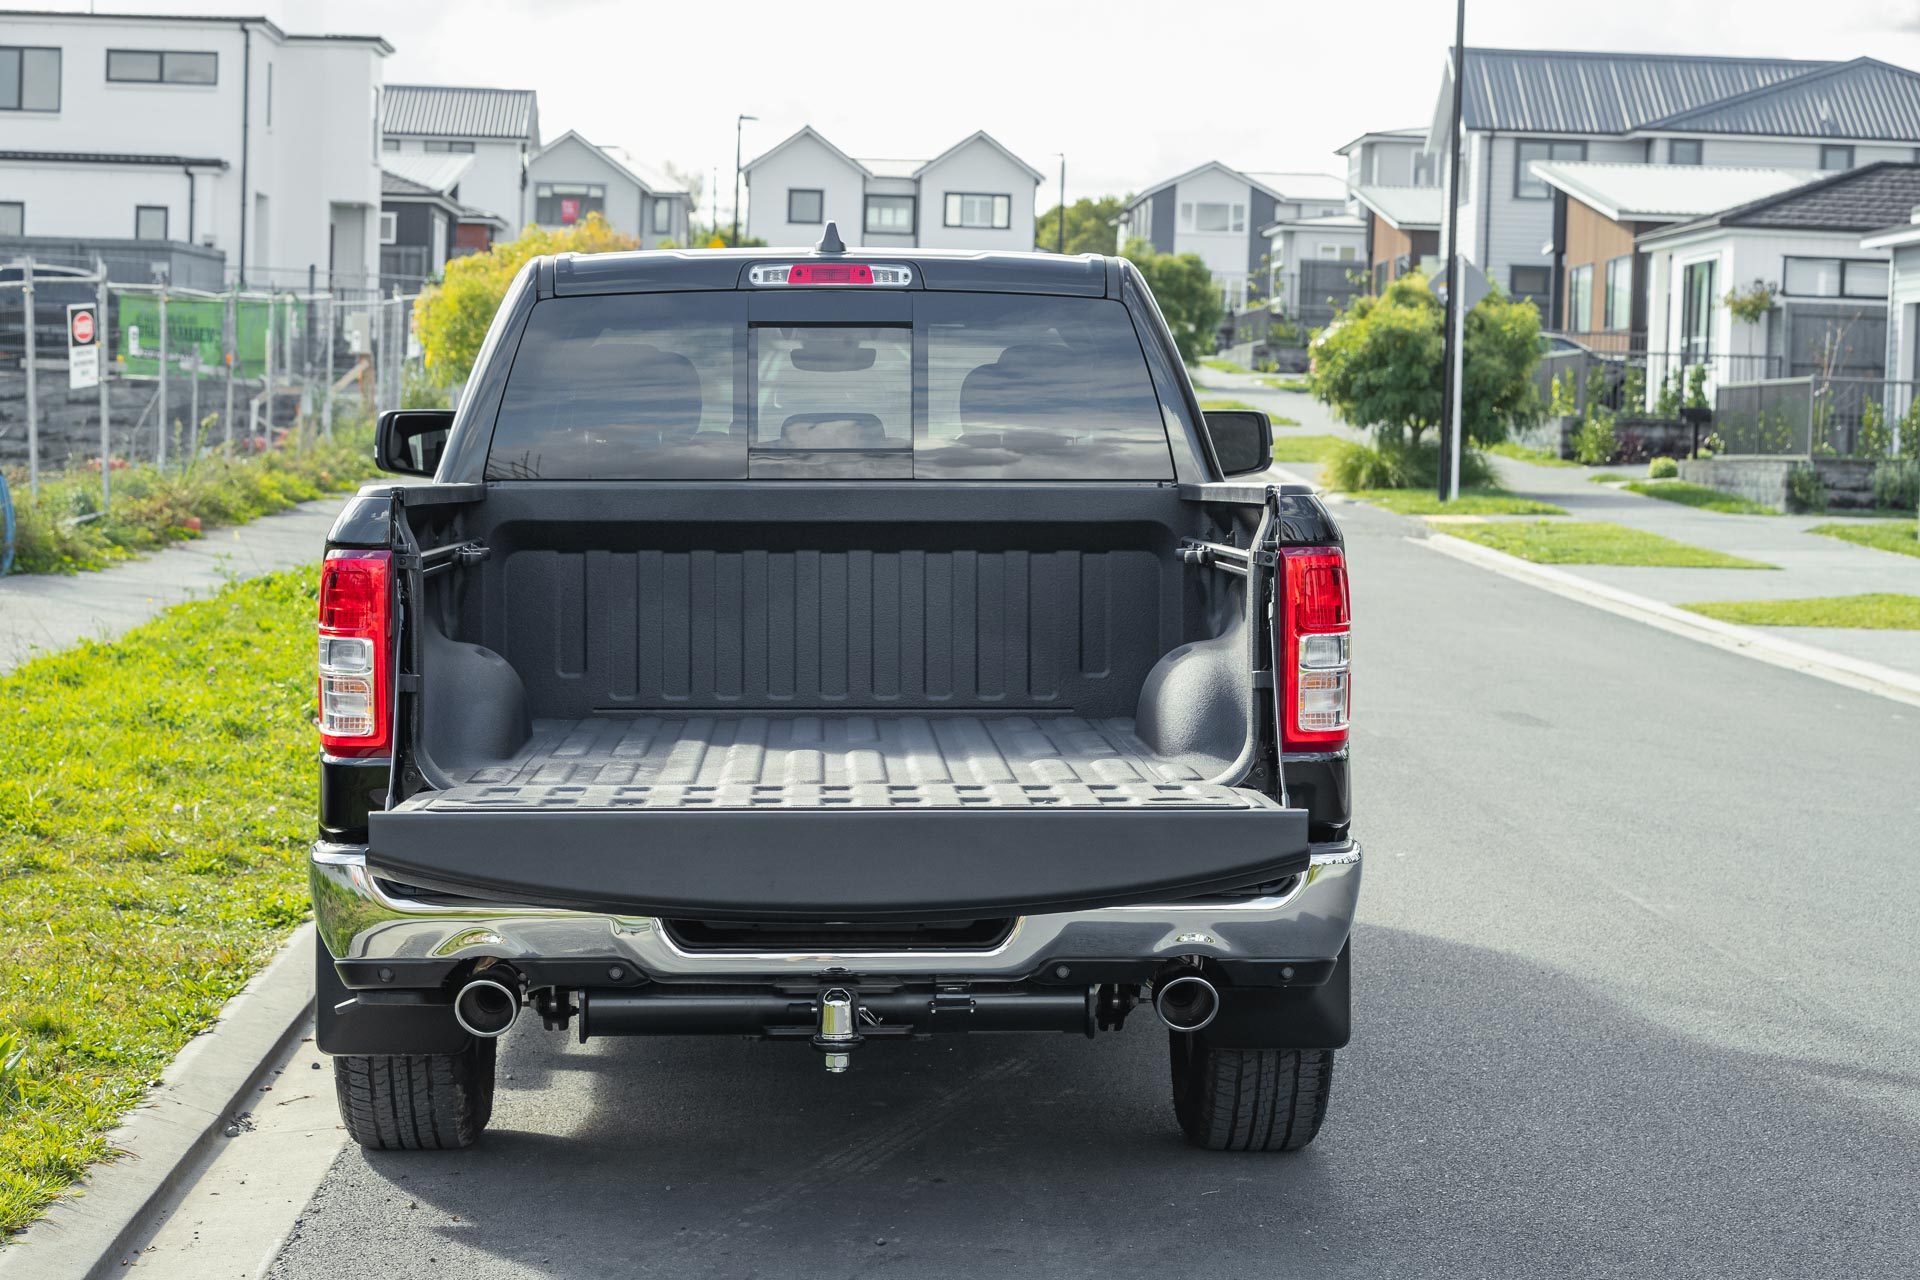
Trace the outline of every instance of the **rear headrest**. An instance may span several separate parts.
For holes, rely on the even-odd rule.
[[[1030,344],[1006,347],[994,363],[976,368],[963,379],[959,400],[959,414],[963,430],[1009,425],[1031,414],[1032,388],[1023,386],[1028,379],[1037,377],[1073,358],[1067,348],[1057,344]]]
[[[610,416],[607,425],[657,430],[668,436],[690,434],[698,429],[704,405],[702,385],[698,369],[686,356],[649,345],[614,342],[583,342],[569,344],[549,376],[574,401],[603,402]]]

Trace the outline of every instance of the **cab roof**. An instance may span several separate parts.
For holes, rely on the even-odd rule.
[[[904,264],[914,268],[914,289],[1045,294],[1090,297],[1118,296],[1120,260],[1097,254],[1066,256],[1048,253],[849,247],[843,252],[824,252],[817,247],[634,251],[584,255],[570,253],[539,260],[540,296],[744,289],[758,288],[748,281],[748,268],[761,263],[831,262]]]

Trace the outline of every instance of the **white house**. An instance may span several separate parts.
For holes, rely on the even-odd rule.
[[[1265,294],[1282,316],[1312,325],[1326,324],[1334,313],[1328,298],[1351,296],[1347,274],[1365,271],[1367,224],[1357,213],[1341,212],[1277,220],[1261,231],[1268,244]]]
[[[380,37],[292,35],[265,19],[34,13],[0,12],[0,235],[66,244],[69,256],[86,256],[116,242],[163,242],[211,249],[225,258],[216,274],[254,284],[372,287],[376,283],[381,190],[379,117],[383,60],[393,49]]]
[[[661,176],[648,171],[621,148],[595,146],[571,129],[534,153],[527,165],[529,201],[526,221],[548,227],[565,227],[585,218],[590,213],[599,212],[615,230],[638,238],[645,249],[667,242],[685,247],[690,233],[691,197]]]
[[[1916,204],[1906,221],[1892,225],[1863,238],[1861,248],[1866,251],[1890,253],[1886,377],[1897,383],[1890,408],[1895,419],[1906,414],[1915,397],[1915,383],[1920,380],[1920,203]]]
[[[1468,48],[1463,86],[1464,159],[1461,176],[1461,251],[1510,292],[1550,306],[1554,271],[1545,249],[1553,239],[1554,193],[1533,168],[1536,162],[1580,161],[1782,168],[1837,171],[1884,160],[1911,161],[1920,142],[1920,74],[1868,58],[1833,63],[1784,58],[1723,57]],[[1444,169],[1448,158],[1453,77],[1449,55],[1428,136],[1428,148]]]
[[[532,203],[525,186],[528,161],[540,147],[537,94],[531,90],[465,86],[398,84],[387,86],[382,120],[383,148],[386,154],[464,154],[473,156],[473,164],[462,181],[462,202],[471,208],[497,215],[515,232],[532,219]]]
[[[1364,133],[1335,151],[1347,160],[1346,180],[1350,189],[1365,186],[1398,187],[1434,187],[1439,182],[1437,158],[1426,147],[1427,129],[1418,127]]]
[[[1034,249],[1035,193],[1043,175],[984,131],[977,131],[930,160],[858,159],[846,154],[808,125],[742,167],[749,195],[745,233],[775,246],[816,243],[828,221],[836,222],[846,244],[870,247],[1030,250]]]
[[[462,185],[474,166],[473,154],[392,153],[384,156],[380,229],[380,271],[382,292],[397,286],[404,292],[415,292],[423,283],[440,277],[448,260],[479,249],[470,246],[477,240],[490,242],[508,229],[500,216],[472,209],[461,202]]]
[[[1882,162],[1830,176],[1711,215],[1643,233],[1635,243],[1650,260],[1651,386],[1673,367],[1705,366],[1711,388],[1725,382],[1815,374],[1879,379],[1886,367],[1888,347],[1889,246],[1862,242],[1920,206],[1920,164]],[[1757,298],[1756,317],[1744,320],[1729,303],[1728,296]]]
[[[1249,280],[1265,281],[1269,244],[1263,230],[1279,221],[1308,219],[1345,212],[1347,192],[1344,180],[1330,175],[1241,171],[1211,160],[1191,170],[1146,188],[1123,207],[1118,218],[1117,250],[1134,238],[1146,240],[1160,253],[1198,254],[1212,271],[1230,311],[1242,310],[1249,296]]]

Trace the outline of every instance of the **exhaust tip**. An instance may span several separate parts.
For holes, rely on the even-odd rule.
[[[1173,978],[1156,986],[1153,999],[1155,1011],[1167,1026],[1176,1031],[1191,1033],[1204,1029],[1215,1019],[1219,1010],[1219,994],[1214,985],[1205,978],[1189,974]]]
[[[480,977],[469,982],[457,994],[453,1007],[454,1016],[459,1026],[473,1036],[488,1039],[500,1037],[513,1025],[520,1011],[520,1000],[518,991],[498,981]]]

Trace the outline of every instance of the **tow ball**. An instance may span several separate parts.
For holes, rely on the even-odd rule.
[[[823,1054],[827,1072],[844,1073],[849,1069],[851,1052],[863,1041],[857,1029],[859,1006],[854,995],[845,988],[832,988],[822,994],[819,1001],[817,1030],[812,1040],[813,1046]]]

